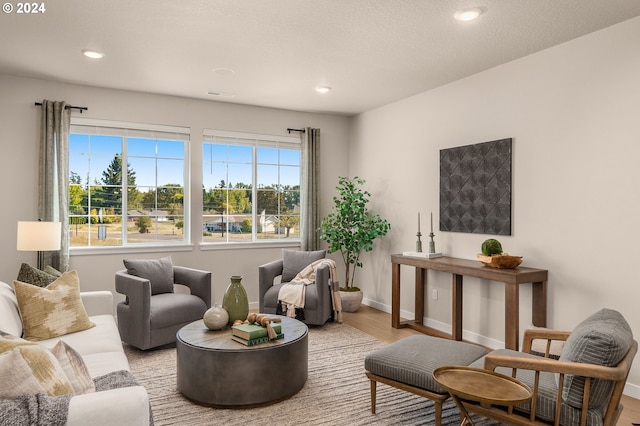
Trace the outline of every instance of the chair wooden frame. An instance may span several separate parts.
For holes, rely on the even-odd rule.
[[[531,347],[534,340],[546,340],[546,350],[544,356],[537,359],[490,354],[486,355],[484,368],[493,371],[500,366],[512,369],[512,374],[515,378],[518,369],[534,371],[533,396],[529,415],[504,410],[498,407],[484,406],[463,401],[465,408],[469,411],[512,425],[559,425],[562,402],[562,392],[565,375],[574,375],[586,377],[582,401],[584,406],[588,406],[591,382],[594,378],[614,381],[614,387],[604,415],[603,422],[604,426],[615,426],[623,408],[620,402],[633,360],[638,348],[638,344],[635,340],[630,349],[618,365],[611,367],[600,366],[586,363],[565,362],[549,358],[550,347],[552,341],[565,341],[571,332],[540,329],[525,330],[522,352],[531,353]],[[554,422],[548,422],[535,417],[540,372],[559,373],[558,392],[556,398]],[[587,421],[587,410],[582,410],[580,422],[580,426],[585,426]]]

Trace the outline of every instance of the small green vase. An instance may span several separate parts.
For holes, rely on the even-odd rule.
[[[230,278],[231,282],[225,292],[222,306],[227,312],[229,316],[228,324],[231,325],[236,320],[246,320],[249,312],[249,306],[246,292],[241,282],[243,276],[231,276]]]

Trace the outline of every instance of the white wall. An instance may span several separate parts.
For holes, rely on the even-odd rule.
[[[338,176],[347,174],[347,148],[350,120],[345,117],[237,105],[217,102],[105,89],[9,76],[0,75],[0,142],[3,154],[0,159],[0,180],[3,184],[2,199],[5,204],[0,210],[0,221],[3,225],[0,243],[0,281],[11,282],[16,278],[21,261],[35,264],[35,253],[16,252],[16,234],[17,220],[37,220],[38,131],[41,110],[33,104],[43,99],[63,100],[73,105],[89,107],[82,117],[182,126],[190,127],[192,132],[191,152],[192,174],[192,209],[196,217],[202,206],[202,194],[200,189],[202,132],[204,128],[279,135],[287,135],[286,128],[316,127],[321,129],[321,201],[323,206],[330,206]],[[70,267],[78,271],[83,290],[104,289],[114,291],[114,272],[123,268],[122,258],[155,258],[170,254],[175,264],[213,271],[213,295],[215,303],[221,303],[230,275],[241,275],[251,303],[258,307],[257,270],[259,265],[281,257],[281,248],[259,248],[247,250],[227,250],[203,251],[197,245],[190,251],[88,255],[71,255]],[[197,242],[201,221],[198,216],[192,227],[192,241]],[[116,295],[117,301],[122,300],[121,295]]]
[[[357,116],[354,122],[349,154],[349,174],[363,177],[374,196],[372,206],[392,223],[392,233],[378,244],[378,249],[364,257],[365,266],[357,284],[363,288],[368,303],[388,310],[391,302],[389,254],[415,249],[417,211],[422,212],[423,234],[425,219],[432,210],[437,225],[439,205],[439,153],[441,149],[513,137],[512,235],[499,237],[506,252],[524,256],[523,266],[549,269],[548,326],[570,331],[580,320],[603,307],[620,310],[640,339],[640,276],[635,272],[640,256],[640,166],[640,57],[637,53],[640,36],[640,17],[459,81]],[[504,324],[503,290],[500,284],[467,278],[464,285],[464,328],[471,339],[483,336],[503,342]],[[474,259],[487,235],[435,231],[436,250],[455,257]],[[436,325],[451,326],[451,277],[447,274],[429,272],[429,287],[439,289],[439,300],[431,301],[431,291],[427,291],[429,320]],[[413,270],[402,268],[402,309],[413,318]],[[531,285],[521,287],[521,329],[531,324]],[[640,363],[635,362],[626,392],[640,398]]]

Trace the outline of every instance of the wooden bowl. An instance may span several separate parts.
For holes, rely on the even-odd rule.
[[[481,262],[486,266],[495,268],[508,269],[515,269],[521,264],[522,260],[522,256],[513,256],[506,254],[496,255],[490,256],[486,256],[482,254],[477,254],[477,259]]]

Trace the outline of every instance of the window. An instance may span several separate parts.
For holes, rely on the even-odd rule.
[[[203,242],[219,243],[245,242],[288,239],[298,241],[300,237],[300,142],[298,138],[246,134],[207,130],[204,135],[203,152]]]
[[[72,118],[69,142],[69,229],[70,247],[129,246],[156,244],[176,244],[188,241],[188,203],[185,199],[188,194],[188,172],[189,128],[161,126],[84,119]]]

